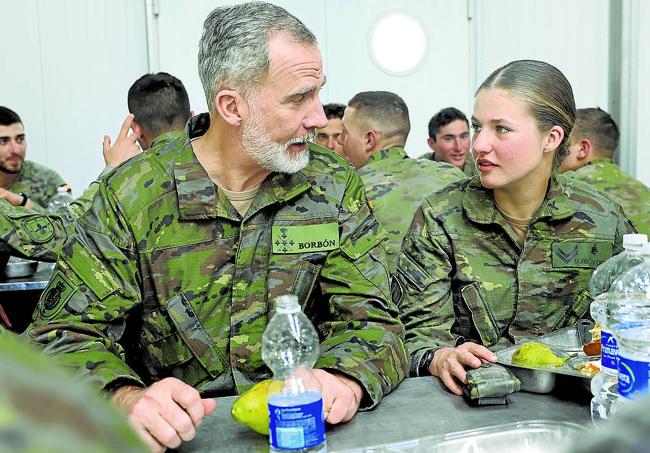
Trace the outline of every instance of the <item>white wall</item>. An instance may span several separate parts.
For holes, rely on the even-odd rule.
[[[645,18],[650,18],[650,2],[644,1],[639,1],[639,20],[638,53],[637,100],[636,125],[636,143],[637,147],[636,158],[636,177],[650,187],[650,127],[647,126],[650,124],[650,82],[650,30],[648,26],[648,20],[642,20]]]
[[[537,58],[556,64],[572,82],[578,107],[597,105],[608,108],[608,0],[385,0],[275,0],[305,22],[316,34],[323,54],[328,82],[322,94],[323,102],[347,102],[357,91],[382,89],[397,92],[408,102],[411,113],[412,131],[406,148],[412,156],[426,151],[426,125],[433,112],[452,104],[471,114],[473,91],[488,73],[514,58]],[[28,135],[28,157],[57,169],[79,193],[102,168],[101,141],[104,132],[114,137],[126,113],[126,92],[134,80],[148,70],[144,0],[0,0],[0,8],[6,45],[0,46],[0,104],[13,108],[23,117]],[[196,66],[197,45],[205,17],[216,5],[234,3],[230,0],[195,0],[190,3],[176,0],[158,0],[159,66],[154,71],[166,70],[182,79],[188,89],[194,111],[207,109]],[[401,10],[415,15],[426,28],[429,45],[424,63],[412,74],[402,77],[385,74],[374,64],[368,53],[368,29],[382,13]],[[650,120],[649,89],[644,82],[650,78],[650,31],[644,25],[650,17],[650,3],[640,0],[639,70],[637,175],[650,185],[650,165],[641,165],[650,157],[648,129],[642,126]]]
[[[0,104],[9,107],[20,115],[24,123],[27,137],[27,158],[44,164],[56,170],[72,185],[75,194],[80,194],[103,168],[102,139],[106,132],[114,138],[127,112],[126,94],[129,87],[136,78],[147,72],[144,2],[129,0],[24,0],[18,1],[0,0],[0,16],[2,20],[3,44],[0,49]]]

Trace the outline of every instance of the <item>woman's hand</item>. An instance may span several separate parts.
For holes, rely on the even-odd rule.
[[[442,348],[437,350],[429,367],[431,374],[440,378],[446,387],[452,392],[458,395],[462,395],[462,389],[458,382],[466,384],[466,374],[464,366],[468,366],[472,368],[479,368],[483,362],[496,362],[497,358],[495,354],[483,346],[472,342],[468,342],[454,348]]]

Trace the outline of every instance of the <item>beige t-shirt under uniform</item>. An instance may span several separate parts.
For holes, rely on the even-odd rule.
[[[223,191],[225,195],[233,206],[242,217],[246,214],[259,190],[259,186],[252,189],[244,191],[238,192],[227,190],[220,187],[218,188]]]
[[[504,212],[500,207],[495,200],[495,206],[503,216],[506,221],[514,231],[517,237],[517,244],[520,248],[523,246],[532,217],[525,219],[519,219],[511,216]]]

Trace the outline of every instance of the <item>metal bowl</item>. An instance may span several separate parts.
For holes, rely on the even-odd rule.
[[[20,258],[11,257],[7,263],[4,269],[4,274],[6,278],[25,278],[34,275],[37,269],[38,265],[37,261],[28,260]]]

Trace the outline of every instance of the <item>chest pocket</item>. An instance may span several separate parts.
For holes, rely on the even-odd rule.
[[[482,344],[487,347],[491,346],[497,343],[500,337],[498,328],[491,311],[487,304],[480,288],[479,284],[475,282],[466,286],[461,289],[461,297],[470,313],[471,321],[479,336]]]
[[[165,375],[164,370],[183,365],[192,368],[190,361],[194,358],[211,378],[215,378],[227,368],[228,364],[222,351],[216,346],[207,332],[202,326],[191,305],[183,293],[179,293],[164,303],[166,310],[159,309],[150,313],[144,318],[142,333],[142,352],[145,359],[144,365],[153,376]]]

